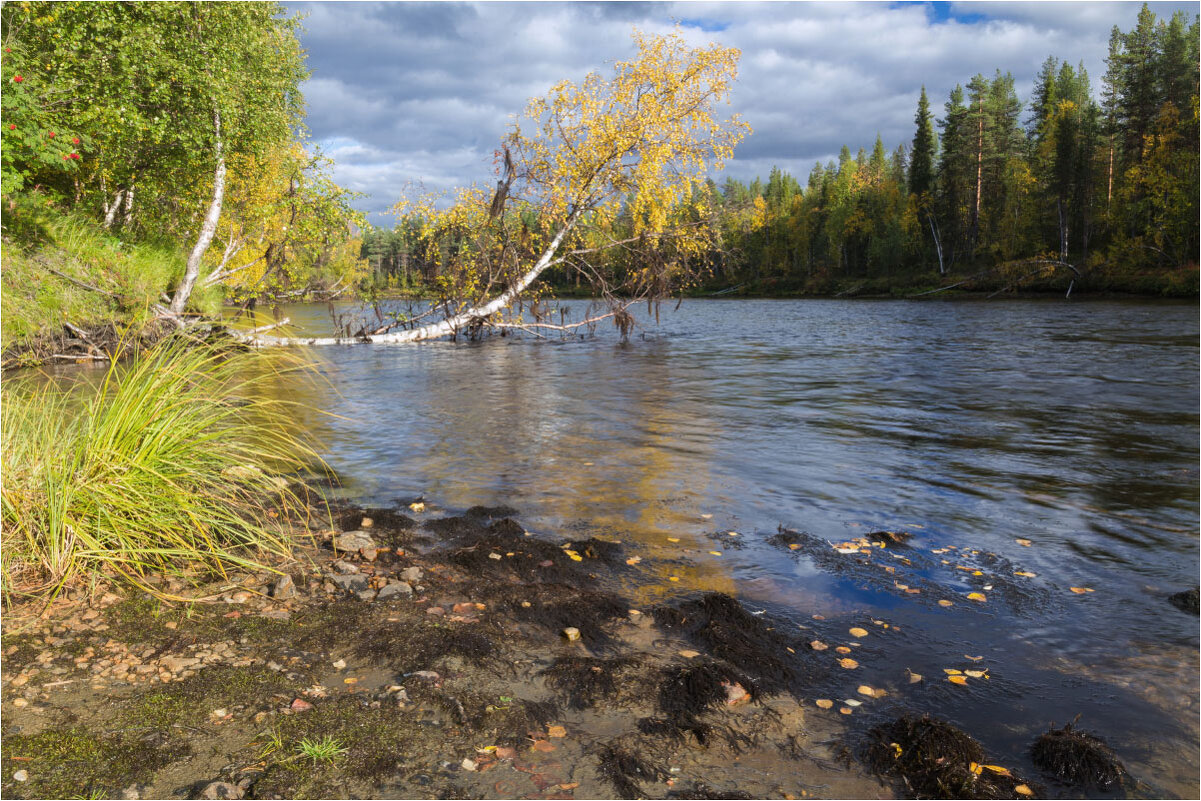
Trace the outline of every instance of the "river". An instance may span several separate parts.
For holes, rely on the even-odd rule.
[[[280,392],[313,408],[298,421],[322,443],[322,454],[356,500],[384,504],[421,495],[439,511],[509,503],[529,530],[569,539],[586,530],[622,540],[644,560],[643,580],[625,590],[641,601],[698,589],[718,589],[802,629],[859,614],[881,622],[859,650],[859,679],[890,689],[887,711],[934,711],[981,739],[993,759],[1036,775],[1026,752],[1038,733],[1079,717],[1079,727],[1105,737],[1140,781],[1137,796],[1198,796],[1198,621],[1165,598],[1198,582],[1198,311],[1195,303],[1054,300],[993,301],[690,300],[655,317],[642,308],[628,343],[605,321],[590,338],[493,337],[483,341],[329,347],[312,352],[321,380],[281,379]],[[911,533],[909,564],[876,573],[767,543],[781,525],[838,545],[881,529]],[[301,332],[329,333],[325,305],[283,307]],[[943,671],[986,666],[989,678],[951,685]],[[585,302],[561,302],[571,320],[582,318]],[[910,686],[905,669],[926,677]]]

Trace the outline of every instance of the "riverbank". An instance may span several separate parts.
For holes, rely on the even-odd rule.
[[[925,684],[987,683],[990,665],[970,662],[944,676],[922,676],[893,665],[890,681],[865,683],[859,663],[887,663],[888,641],[902,634],[887,621],[862,615],[814,616],[800,629],[718,592],[667,594],[657,603],[634,607],[619,587],[655,580],[617,539],[574,532],[570,539],[526,531],[510,508],[473,508],[454,516],[418,500],[405,509],[313,505],[293,557],[264,571],[232,573],[191,592],[192,602],[167,606],[144,595],[71,593],[48,608],[17,608],[5,614],[3,697],[5,723],[1,780],[6,797],[239,798],[339,797],[516,798],[861,798],[911,794],[940,797],[1025,798],[1048,792],[950,724],[911,713]],[[1089,748],[1090,773],[1067,778],[1110,794],[1137,788],[1111,750],[1064,730],[1054,742]],[[784,554],[829,550],[801,533],[782,530],[772,543]],[[904,535],[858,545],[908,559]],[[185,592],[187,576],[162,577],[155,582],[164,594]],[[1069,772],[1083,762],[1078,753],[1055,752]],[[1051,796],[1076,795],[1061,784]]]
[[[409,516],[391,510],[342,507],[316,524],[318,535],[275,573],[235,574],[207,588],[196,603],[166,607],[144,597],[105,594],[95,606],[76,596],[34,619],[33,609],[8,612],[5,638],[3,785],[6,797],[181,797],[208,789],[209,797],[650,797],[713,798],[826,796],[863,797],[879,793],[876,781],[844,761],[839,748],[823,742],[837,735],[836,712],[810,706],[793,690],[831,672],[821,655],[720,595],[672,600],[656,608],[636,609],[607,587],[616,575],[639,570],[618,542],[591,538],[564,543],[528,534],[504,509],[472,509],[462,516],[442,517],[428,507]],[[164,579],[163,590],[183,590],[180,579]],[[308,752],[324,741],[330,759]]]

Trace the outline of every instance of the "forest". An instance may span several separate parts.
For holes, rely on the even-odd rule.
[[[904,293],[966,281],[965,288],[1080,289],[1178,295],[1197,293],[1198,211],[1198,22],[1180,13],[1165,21],[1144,6],[1132,31],[1112,30],[1099,101],[1084,65],[1048,56],[1026,103],[1017,97],[1013,73],[977,74],[954,88],[937,116],[924,87],[917,101],[913,139],[889,149],[878,135],[871,149],[843,146],[837,162],[817,163],[803,180],[780,169],[747,183],[732,178],[695,184],[682,212],[709,224],[717,233],[689,289],[706,293],[730,290],[754,294],[817,294]],[[377,288],[428,286],[445,268],[447,258],[466,243],[460,233],[431,224],[419,214],[403,212],[393,229],[371,228],[362,235],[362,250]],[[565,263],[545,276],[557,292],[590,292],[585,271]],[[623,240],[636,226],[628,213],[612,223],[611,239]],[[604,267],[618,274],[638,268],[610,254]],[[539,220],[526,219],[524,226],[539,229]]]

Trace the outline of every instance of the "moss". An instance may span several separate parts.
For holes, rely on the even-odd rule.
[[[177,634],[163,625],[166,620],[164,614],[167,610],[163,603],[142,593],[138,593],[114,604],[106,609],[104,613],[106,623],[110,626],[109,636],[127,643],[143,643],[151,645],[158,645],[175,638]]]
[[[132,783],[151,782],[155,771],[190,754],[190,748],[177,738],[170,738],[160,744],[161,738],[140,737],[133,733],[93,734],[81,727],[45,730],[35,735],[10,734],[3,738],[5,797],[30,798],[62,798],[86,796],[118,797],[121,789]],[[29,777],[25,783],[13,783],[12,776],[17,769],[25,769]]]
[[[476,665],[494,664],[499,650],[495,641],[483,633],[469,628],[473,624],[462,624],[401,621],[381,623],[362,632],[356,650],[356,654],[390,665],[402,673],[431,669],[448,656],[456,656]]]

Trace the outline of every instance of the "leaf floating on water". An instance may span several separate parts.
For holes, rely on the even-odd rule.
[[[848,715],[852,714],[852,710],[849,708],[844,706],[839,709],[840,714]]]
[[[843,654],[847,654],[851,653],[851,649],[846,646],[839,646],[835,648],[837,653]]]
[[[731,537],[737,537],[741,535],[737,532],[733,531],[729,531],[728,530],[727,535]]]
[[[667,541],[673,543],[678,543],[680,542],[680,538],[670,537],[666,537]]]
[[[800,544],[793,543],[788,546],[790,550],[796,550],[800,548]]]
[[[965,654],[964,653],[964,657],[974,662],[977,662],[983,660],[984,656],[973,656]]]
[[[841,554],[858,554],[861,550],[857,548],[836,548],[837,552]]]
[[[814,703],[820,708],[825,709],[829,709],[833,707],[833,701],[828,699],[818,699]]]
[[[915,673],[906,668],[909,684],[921,682],[923,679],[923,675]]]
[[[983,678],[987,677],[987,672],[980,670],[966,670],[962,672],[967,676],[974,678]]]
[[[1023,796],[1032,797],[1035,793],[1025,784],[1021,784],[1014,788],[1015,792],[1016,792]]]
[[[962,674],[962,671],[955,669],[945,669],[943,671],[949,675],[958,675]]]
[[[1079,594],[1091,593],[1095,591],[1091,588],[1083,587],[1070,587],[1069,589],[1074,593]]]
[[[705,513],[700,515],[701,518],[706,520],[711,519],[713,515],[710,513]]]
[[[1016,571],[1014,575],[1031,578],[1037,577],[1035,576],[1038,575],[1032,572],[1022,570],[1024,571]]]
[[[710,550],[708,553],[711,555],[717,556],[721,556],[722,552],[714,550]]]
[[[1016,543],[1022,546],[1029,547],[1032,545],[1032,541],[1028,539],[1020,538],[1016,538]]]
[[[862,628],[857,627],[853,627],[849,629],[849,633],[853,636],[859,638],[868,636],[868,631]]]
[[[861,706],[862,702],[858,700],[854,699],[845,699],[844,702],[847,706],[856,707]]]
[[[948,681],[949,681],[958,685],[967,685],[967,680],[964,676],[960,675],[953,675],[948,677]]]
[[[822,651],[826,650],[829,646],[819,640],[814,640],[809,643],[810,649],[817,651]]]
[[[815,614],[810,617],[814,620],[825,620],[825,617],[823,615]]]
[[[975,762],[969,762],[969,771],[974,774],[979,775],[983,772],[983,767]]]
[[[905,592],[909,594],[920,594],[921,590],[916,588],[906,588]]]
[[[974,600],[980,602],[986,602],[987,598],[985,594],[980,592],[972,592],[967,595],[968,599]]]
[[[984,765],[983,767],[988,770],[999,775],[1006,776],[1011,776],[1012,774],[1008,769],[1001,766],[993,765]]]
[[[416,512],[421,512],[425,510],[425,504],[422,502],[414,502],[409,505],[410,510]]]
[[[946,607],[950,607],[954,605],[952,601],[944,599],[940,599],[937,603],[941,606]]]
[[[845,669],[854,669],[858,667],[859,663],[855,660],[851,658],[843,658],[839,660],[839,665]]]
[[[894,586],[898,589],[903,590],[907,590],[910,588],[905,584],[899,583],[894,580]]]

